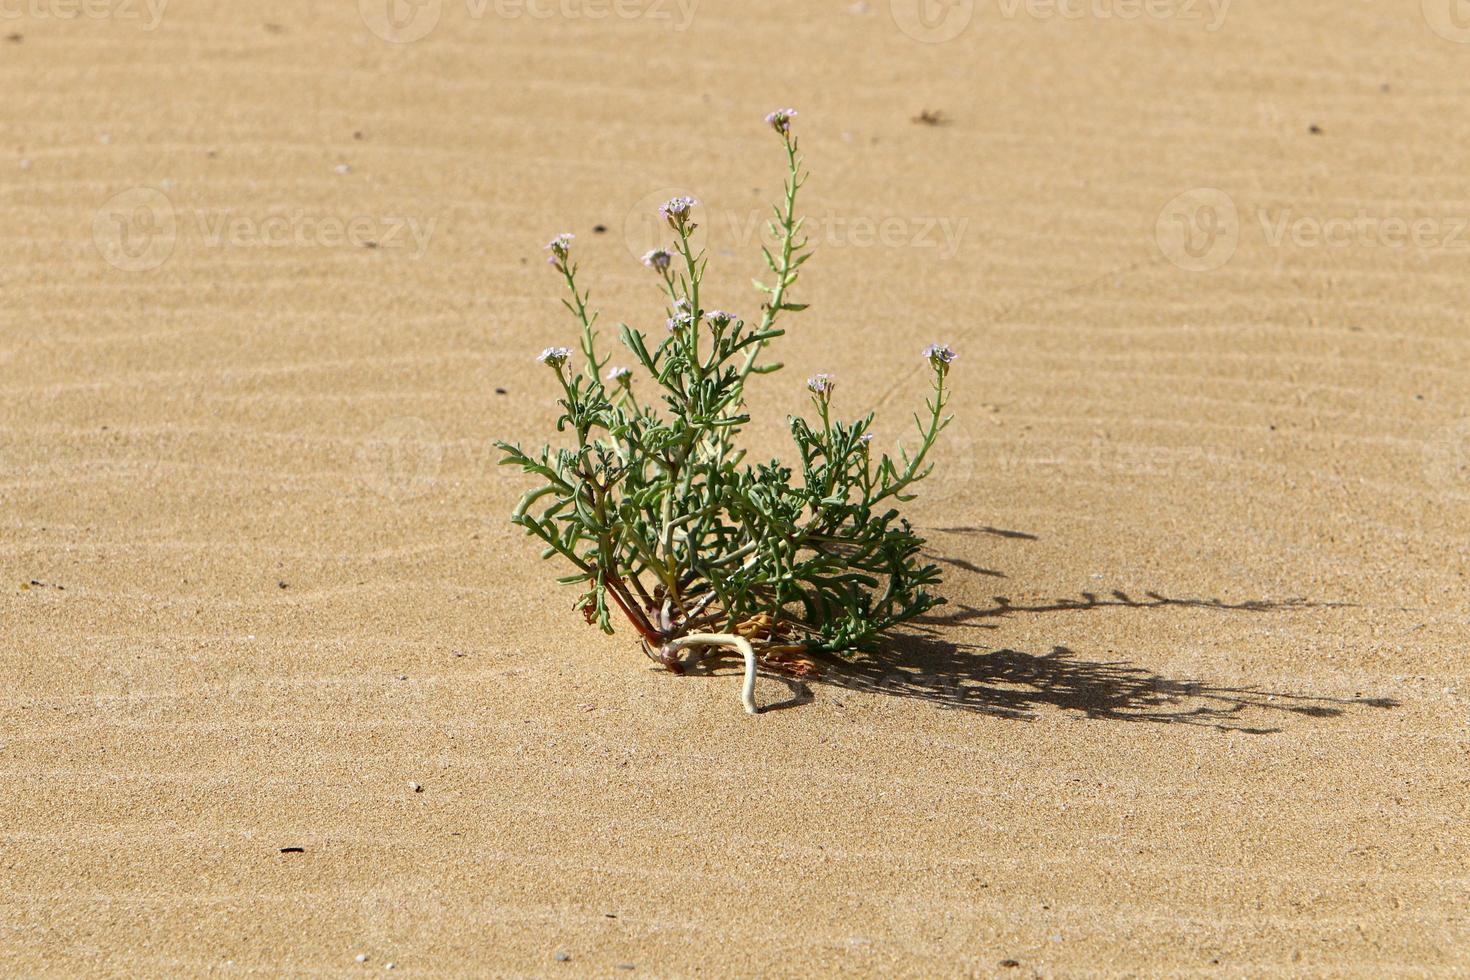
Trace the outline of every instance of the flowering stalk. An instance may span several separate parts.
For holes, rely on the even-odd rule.
[[[792,130],[793,109],[767,117],[788,155],[784,204],[775,208],[776,250],[764,249],[774,280],[757,286],[767,298],[754,326],[732,312],[704,309],[706,256],[693,245],[696,201],[677,197],[660,208],[674,240],[642,259],[658,276],[668,300],[665,329],[645,333],[622,323],[618,336],[637,366],[607,368],[597,349],[596,314],[578,283],[570,235],[557,236],[547,247],[571,297],[563,303],[578,322],[582,371],[572,369],[572,348],[550,347],[537,358],[553,369],[561,389],[559,431],[572,431],[574,444],[531,452],[502,441],[503,461],[537,478],[511,519],[544,544],[543,557],[558,557],[571,567],[560,581],[583,587],[578,603],[587,620],[612,633],[612,608],[632,624],[648,652],[672,670],[680,670],[682,652],[730,646],[746,660],[742,701],[751,712],[757,662],[779,667],[792,650],[807,649],[843,654],[870,649],[882,633],[944,602],[928,590],[940,581],[939,569],[921,559],[922,542],[891,504],[913,498],[913,487],[932,470],[927,457],[948,420],[946,381],[955,353],[935,344],[923,352],[935,375],[926,419],[918,419],[919,446],[894,458],[872,451],[871,414],[848,423],[834,412],[835,378],[826,373],[807,381],[819,421],[789,420],[799,462],[747,464],[737,439],[746,422],[745,386],[750,376],[780,369],[759,359],[770,342],[785,333],[777,318],[806,308],[787,298],[810,254],[795,207],[805,177]],[[655,397],[639,400],[637,384],[652,384]]]

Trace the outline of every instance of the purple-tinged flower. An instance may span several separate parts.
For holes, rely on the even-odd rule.
[[[739,322],[739,317],[732,313],[720,310],[706,312],[705,317],[714,329],[723,329],[728,326],[733,322]]]
[[[661,274],[665,273],[669,268],[672,260],[672,254],[664,249],[658,248],[649,251],[643,256],[642,261],[644,265],[649,267]]]
[[[679,196],[669,200],[659,208],[660,213],[677,232],[686,225],[692,208],[698,203],[694,198],[687,196]]]
[[[632,382],[632,370],[626,367],[619,367],[615,366],[608,370],[606,376],[607,380],[612,383],[618,384],[624,387],[629,387]]]
[[[874,433],[868,432],[859,437],[859,442],[866,448],[874,438]]]
[[[572,354],[571,348],[566,347],[548,347],[537,357],[538,361],[557,369],[564,365]]]
[[[678,330],[688,328],[693,325],[694,319],[691,313],[685,312],[678,312],[666,321],[667,329],[672,333]]]
[[[957,353],[947,345],[934,343],[924,349],[923,355],[935,368],[943,370],[957,358]]]
[[[808,389],[822,399],[830,398],[835,386],[835,378],[832,374],[822,373],[809,378],[807,384]]]
[[[794,108],[786,108],[774,111],[768,114],[765,121],[779,134],[783,136],[789,135],[791,120],[799,114]]]
[[[545,247],[551,254],[549,261],[553,264],[564,262],[568,255],[570,246],[575,237],[572,233],[562,233],[553,238]]]

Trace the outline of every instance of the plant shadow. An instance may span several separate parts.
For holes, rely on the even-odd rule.
[[[1256,711],[1323,719],[1339,716],[1352,706],[1391,708],[1398,705],[1393,699],[1361,697],[1336,698],[1213,684],[1202,680],[1168,677],[1123,660],[1092,661],[1061,645],[1039,655],[1011,649],[982,651],[979,647],[942,640],[922,632],[897,636],[884,651],[873,657],[833,663],[821,682],[835,688],[922,701],[943,709],[968,711],[1017,720],[1035,720],[1044,709],[1080,712],[1088,718],[1122,722],[1195,725],[1248,734],[1271,734],[1282,729],[1248,722],[1243,716]]]

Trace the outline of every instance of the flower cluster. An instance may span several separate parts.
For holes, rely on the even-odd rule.
[[[924,349],[923,355],[937,370],[945,370],[958,356],[956,352],[947,345],[933,343]]]
[[[791,120],[799,114],[795,108],[785,108],[776,110],[768,114],[765,120],[776,132],[784,137],[790,134]]]
[[[662,274],[666,273],[670,267],[672,256],[666,249],[656,248],[646,253],[642,259],[643,264]]]
[[[551,253],[547,260],[560,269],[564,268],[568,256],[571,243],[575,237],[572,233],[561,233],[554,238],[544,247]]]
[[[680,196],[671,199],[660,207],[660,213],[674,230],[681,233],[693,230],[693,226],[689,223],[690,210],[699,203],[693,198],[688,196]]]
[[[619,366],[611,367],[607,372],[606,377],[608,381],[626,388],[631,386],[632,380],[632,372],[630,368]]]
[[[545,348],[537,358],[540,363],[547,364],[555,369],[559,369],[566,364],[572,353],[570,348],[562,346]]]
[[[822,399],[829,399],[835,387],[835,376],[825,373],[820,373],[807,380],[807,389]]]

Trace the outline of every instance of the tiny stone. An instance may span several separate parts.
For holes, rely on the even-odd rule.
[[[566,962],[570,961],[571,957],[569,953],[562,951],[558,951],[555,955],[555,960],[558,962]]]
[[[99,136],[99,142],[105,145],[110,144],[113,138],[109,134],[104,133]]]
[[[20,162],[20,168],[24,171],[29,171],[32,166],[32,161],[29,159],[22,159]]]
[[[348,164],[342,163],[335,166],[335,172],[341,175],[345,175],[351,173],[352,167]]]
[[[366,962],[368,958],[366,954],[359,953],[355,958],[357,963],[362,963]]]
[[[422,785],[417,782],[410,781],[408,785],[412,792],[417,793],[421,793],[424,791]]]
[[[396,963],[390,961],[385,964],[385,969],[391,970],[396,969]]]

